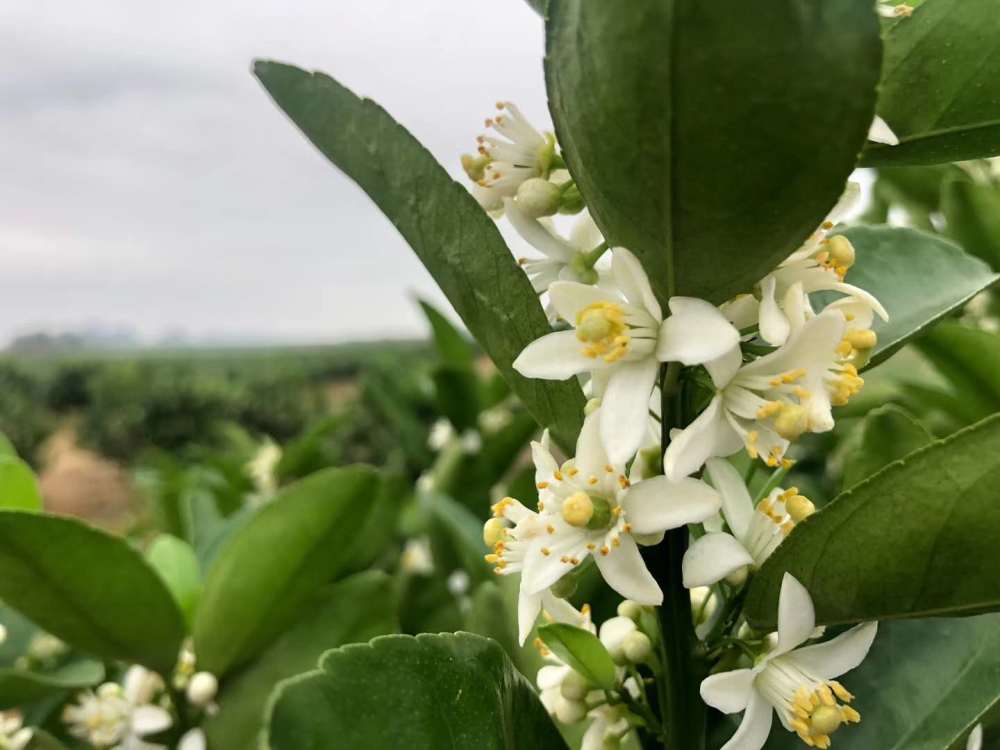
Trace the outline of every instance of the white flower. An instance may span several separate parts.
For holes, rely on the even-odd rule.
[[[891,0],[887,2],[883,1],[877,4],[876,9],[879,15],[884,18],[908,18],[913,14],[914,8],[907,4],[896,4]],[[880,142],[889,142],[887,141],[879,141],[870,134],[868,139]],[[884,123],[880,118],[876,118],[877,121]],[[896,143],[890,143],[890,145],[896,145]],[[876,126],[873,124],[873,131]]]
[[[710,458],[706,463],[708,478],[722,497],[722,512],[731,533],[712,531],[697,539],[686,551],[682,566],[684,587],[691,588],[713,584],[748,567],[759,568],[797,523],[812,513],[816,508],[793,487],[788,490],[776,488],[755,508],[746,486],[738,471],[726,459]]]
[[[621,707],[617,706],[602,705],[592,710],[588,715],[593,720],[581,740],[580,750],[611,750],[620,747],[632,727]]]
[[[476,184],[472,194],[486,210],[491,211],[501,209],[503,197],[514,197],[519,186],[528,179],[547,175],[552,163],[555,152],[555,137],[551,134],[538,132],[512,102],[497,102],[498,115],[486,120],[486,126],[496,133],[477,137],[478,158],[468,155],[462,156],[462,165],[468,175]]]
[[[455,436],[455,432],[450,421],[444,418],[439,418],[433,424],[428,434],[427,444],[430,449],[436,452],[441,451],[446,445],[452,441]]]
[[[785,455],[789,442],[805,432],[825,432],[833,428],[831,405],[842,405],[864,385],[854,366],[841,360],[836,350],[845,332],[845,319],[839,311],[824,311],[793,332],[784,346],[741,367],[740,348],[735,348],[723,357],[705,365],[718,391],[707,408],[688,426],[673,438],[664,455],[664,471],[669,478],[678,479],[697,471],[709,457],[728,457],[744,446],[751,458],[762,457],[770,467],[786,463]]]
[[[22,716],[17,712],[0,713],[0,750],[24,750],[33,738],[33,730],[23,726]]]
[[[206,738],[203,730],[195,728],[190,730],[183,735],[178,744],[177,750],[206,750],[207,746]]]
[[[982,724],[977,724],[970,733],[967,740],[966,750],[981,750],[983,741],[983,728]]]
[[[558,315],[571,324],[574,330],[553,332],[529,344],[513,363],[516,370],[527,377],[560,380],[587,372],[604,382],[600,433],[612,463],[625,464],[635,453],[646,434],[648,405],[661,362],[674,361],[689,365],[703,364],[721,356],[738,344],[738,333],[713,304],[697,299],[677,296],[669,300],[671,315],[665,322],[646,275],[635,256],[624,248],[613,249],[612,274],[620,293],[578,283],[559,281],[549,287],[550,300]]]
[[[282,456],[282,448],[270,439],[266,439],[260,446],[246,466],[247,471],[254,484],[256,490],[265,500],[277,491],[277,480],[275,471]]]
[[[189,702],[193,705],[202,708],[206,707],[212,704],[218,691],[218,679],[214,674],[204,671],[200,671],[193,675],[188,683],[186,691],[186,696]]]
[[[881,117],[875,116],[869,130],[867,137],[869,141],[891,146],[899,145],[898,138],[887,123]],[[900,5],[893,9],[895,16],[907,16],[912,13],[912,9],[905,5]],[[909,9],[910,13],[904,12],[900,12],[900,9]]]
[[[404,572],[413,575],[423,575],[433,572],[434,567],[430,544],[429,540],[425,537],[418,537],[407,540],[400,558],[400,566]]]
[[[591,687],[585,679],[546,647],[539,639],[536,644],[547,664],[539,669],[536,678],[540,699],[549,714],[558,718],[561,723],[571,724],[582,719],[587,713],[586,702],[592,691]],[[591,619],[589,606],[585,605],[579,611],[566,601],[546,593],[543,615],[548,622],[559,622],[583,629],[591,633],[597,633]],[[599,692],[596,697],[604,698]]]
[[[168,711],[151,703],[156,694],[163,690],[163,684],[159,676],[140,666],[132,666],[127,671],[122,685],[110,682],[102,684],[96,691],[86,691],[78,696],[78,702],[65,707],[62,720],[69,725],[70,733],[98,748],[119,748],[123,750],[155,750],[163,746],[145,742],[142,737],[163,731],[172,725],[172,717]]]
[[[586,418],[577,443],[576,457],[559,466],[544,443],[532,443],[539,499],[539,512],[532,511],[513,498],[504,498],[493,507],[495,518],[487,522],[483,538],[494,550],[486,558],[500,575],[520,572],[519,625],[522,643],[542,606],[541,596],[550,586],[592,556],[605,581],[623,596],[644,605],[661,604],[663,594],[641,559],[637,543],[656,542],[665,530],[703,521],[717,512],[720,502],[718,493],[702,481],[690,479],[673,482],[662,476],[631,484],[620,467],[609,462],[598,433],[600,409]]]
[[[826,642],[799,648],[814,633],[815,619],[812,601],[807,591],[794,577],[786,573],[782,585],[779,602],[778,629],[775,647],[751,669],[741,669],[709,676],[701,684],[701,697],[709,705],[725,713],[745,712],[739,729],[721,750],[761,750],[772,727],[772,707],[785,729],[796,733],[808,747],[830,748],[830,737],[841,725],[860,721],[859,713],[848,705],[853,697],[835,678],[857,667],[867,655],[877,631],[877,623],[864,623]]]

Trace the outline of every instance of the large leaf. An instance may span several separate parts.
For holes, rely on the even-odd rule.
[[[224,684],[218,701],[220,709],[208,722],[206,728],[210,747],[216,750],[242,750],[257,746],[256,739],[263,726],[265,705],[272,690],[280,681],[315,668],[322,654],[331,649],[348,643],[365,642],[376,636],[398,631],[396,596],[392,580],[383,572],[371,571],[352,577],[319,592],[305,616],[288,630],[256,660]]]
[[[862,715],[862,722],[839,731],[834,739],[837,750],[965,750],[968,733],[977,722],[1000,702],[1000,616],[993,614],[963,619],[943,618],[882,623],[873,647],[860,667],[840,679],[856,697],[853,705]],[[766,750],[795,750],[803,745],[795,735],[775,729]]]
[[[890,404],[872,410],[864,419],[857,446],[845,461],[843,475],[843,487],[848,488],[859,483],[894,461],[929,444],[934,439],[926,428],[907,412],[898,406]]]
[[[87,659],[73,662],[47,672],[40,672],[9,668],[0,669],[0,710],[4,710],[23,707],[32,702],[56,693],[90,687],[104,679],[105,670],[101,662]]]
[[[70,644],[98,656],[143,664],[164,674],[173,668],[184,634],[183,617],[166,586],[139,553],[125,541],[71,519],[17,511],[0,511],[0,598],[46,630]]]
[[[920,351],[951,384],[954,392],[962,400],[965,414],[984,417],[1000,410],[1000,340],[995,334],[947,322],[935,328],[917,342]]]
[[[0,455],[0,507],[18,510],[33,511],[40,511],[42,507],[42,499],[35,475],[31,468],[23,461],[15,456],[7,455]]]
[[[978,184],[965,180],[950,180],[942,186],[941,207],[947,221],[946,232],[968,252],[981,258],[996,269],[1000,269],[1000,188],[992,185]]]
[[[634,0],[626,6],[605,0],[550,0],[545,72],[552,116],[565,159],[594,218],[610,242],[631,248],[641,259],[661,299],[674,292],[720,301],[749,288],[814,231],[840,195],[865,139],[873,114],[881,50],[877,19],[868,0],[772,0],[765,2],[682,0]]]
[[[968,301],[973,296],[994,283],[1000,277],[979,259],[969,255],[949,241],[920,231],[905,228],[857,226],[842,232],[856,248],[856,262],[846,276],[847,281],[875,295],[885,307],[890,317],[888,324],[876,319],[875,330],[878,336],[878,344],[871,357],[871,365],[887,358],[908,340]]]
[[[417,300],[430,326],[435,346],[443,363],[452,367],[467,369],[471,367],[474,361],[473,347],[463,334],[439,311],[431,304],[423,300]]]
[[[336,579],[352,566],[357,537],[374,505],[380,485],[376,471],[365,467],[323,470],[287,487],[228,537],[207,575],[193,630],[200,667],[219,675],[254,656],[302,613],[302,608],[322,585]]]
[[[572,446],[582,420],[583,396],[575,380],[560,382],[525,379],[512,370],[511,363],[527,344],[550,331],[548,321],[528,280],[514,260],[498,230],[465,188],[453,181],[428,151],[373,101],[360,98],[328,76],[273,62],[257,61],[254,72],[277,103],[323,153],[369,195],[403,235],[435,279],[467,327],[491,357],[538,422],[549,427],[564,446]]]
[[[346,750],[399,747],[417,750],[543,750],[566,747],[528,682],[516,670],[500,646],[493,641],[466,633],[383,637],[364,645],[345,646],[325,654],[319,670],[285,682],[273,698],[268,739],[272,750],[306,750],[337,746]]]
[[[843,493],[795,528],[753,578],[746,605],[753,626],[772,629],[776,620],[778,595],[783,574],[789,571],[808,589],[815,603],[818,623],[829,624],[938,615],[967,615],[1000,609],[1000,508],[996,495],[1000,479],[1000,416],[992,417],[910,455]]]
[[[189,625],[192,623],[201,589],[200,565],[194,549],[186,542],[168,534],[160,534],[147,551],[146,556],[149,563],[159,574],[175,599]]]
[[[890,125],[901,141],[897,146],[870,144],[862,157],[865,165],[944,163],[1000,154],[1000,98],[997,94],[997,82],[1000,78],[1000,18],[995,3],[963,0],[927,0],[910,17],[892,25],[885,39],[886,51],[878,104],[879,113]]]

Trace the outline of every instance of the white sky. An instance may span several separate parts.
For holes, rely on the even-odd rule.
[[[541,70],[542,22],[519,0],[366,0],[362,4],[340,0],[173,0],[168,4],[147,0],[3,0],[0,9],[0,245],[0,344],[16,334],[38,329],[71,330],[94,324],[131,327],[150,340],[177,329],[195,337],[260,337],[290,340],[336,340],[422,332],[424,327],[409,296],[413,291],[440,299],[433,282],[400,237],[364,194],[319,155],[277,109],[249,73],[252,57],[271,58],[326,71],[351,88],[380,102],[457,176],[459,153],[470,150],[496,98],[514,99],[539,126],[549,127]]]

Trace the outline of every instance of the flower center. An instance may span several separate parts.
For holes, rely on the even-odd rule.
[[[597,495],[591,495],[582,491],[578,491],[564,498],[561,509],[561,514],[564,521],[574,527],[598,530],[609,527],[612,516],[611,504],[604,498]]]
[[[822,266],[834,272],[842,280],[846,275],[849,269],[854,265],[856,253],[854,247],[848,239],[840,234],[826,239],[822,245],[823,249],[814,256],[816,261]]]
[[[606,302],[597,302],[586,307],[578,313],[575,326],[577,339],[584,343],[583,352],[585,356],[592,358],[602,357],[608,363],[618,361],[629,352],[630,338],[623,310],[617,304]]]
[[[848,705],[854,697],[836,681],[821,684],[812,690],[802,687],[796,692],[792,702],[793,719],[790,723],[792,728],[806,745],[823,749],[829,748],[831,744],[830,736],[843,724],[860,722],[860,714]]]

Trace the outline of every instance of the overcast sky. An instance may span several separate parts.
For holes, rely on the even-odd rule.
[[[337,340],[415,333],[424,329],[409,297],[413,291],[440,299],[432,280],[399,236],[360,190],[328,164],[282,115],[248,72],[253,57],[272,58],[326,71],[356,91],[377,100],[424,143],[457,177],[459,153],[470,150],[496,98],[514,99],[539,126],[549,127],[541,71],[541,21],[519,0],[366,0],[362,4],[339,0],[151,1],[135,0],[4,0],[0,5],[0,58],[7,73],[0,81],[0,343],[17,334],[44,328],[61,332],[95,324],[130,327],[151,341],[174,330],[196,337],[260,337],[298,341]]]

